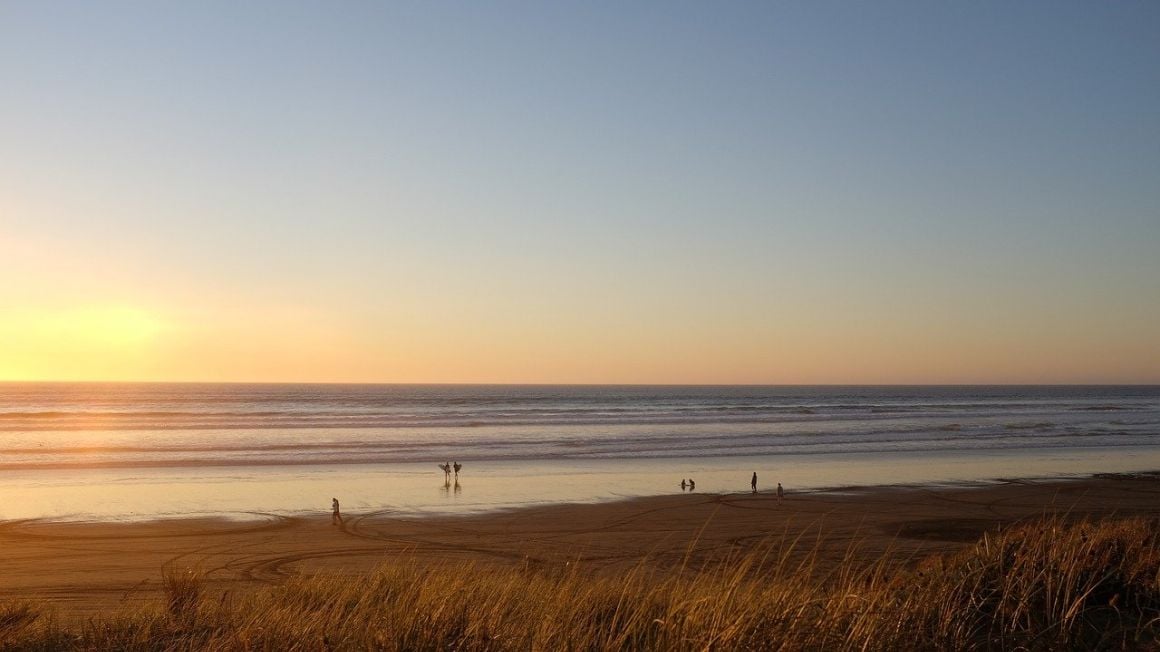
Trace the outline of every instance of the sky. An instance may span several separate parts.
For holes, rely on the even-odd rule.
[[[0,2],[0,380],[609,383],[1160,383],[1160,4],[1152,2],[342,2]]]

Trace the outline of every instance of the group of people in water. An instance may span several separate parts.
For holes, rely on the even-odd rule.
[[[445,477],[445,482],[443,486],[443,492],[450,491],[452,484],[451,474],[454,473],[454,491],[457,495],[461,492],[461,488],[458,477],[463,465],[457,462],[454,463],[448,462],[437,466],[444,471]]]
[[[689,491],[694,491],[696,485],[694,479],[690,478],[686,481],[683,477],[680,483],[681,491],[685,491],[687,486]]]
[[[445,472],[445,480],[450,481],[452,473],[453,472],[456,479],[457,479],[462,466],[459,462],[449,463],[439,464],[438,467]]]

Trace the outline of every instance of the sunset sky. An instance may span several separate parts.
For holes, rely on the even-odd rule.
[[[1160,2],[981,2],[527,2],[139,2],[6,2],[0,8],[0,380],[676,383],[1160,383]]]

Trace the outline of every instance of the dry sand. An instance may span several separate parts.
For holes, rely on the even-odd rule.
[[[388,513],[347,514],[344,526],[332,526],[329,514],[300,517],[256,515],[254,521],[190,519],[137,523],[61,523],[32,520],[0,522],[0,597],[48,601],[66,621],[113,609],[138,607],[159,598],[163,568],[197,568],[205,574],[211,591],[239,592],[279,581],[293,574],[319,572],[362,573],[387,560],[404,558],[426,563],[467,560],[516,565],[560,565],[578,563],[599,572],[618,570],[642,562],[663,565],[720,561],[733,551],[772,541],[804,553],[816,548],[822,567],[854,551],[860,559],[873,560],[889,549],[902,562],[963,546],[990,530],[1052,513],[1074,516],[1160,516],[1160,473],[1063,481],[1012,481],[972,488],[894,487],[788,494],[780,504],[774,494],[682,494],[591,505],[559,505],[468,517],[397,518]]]

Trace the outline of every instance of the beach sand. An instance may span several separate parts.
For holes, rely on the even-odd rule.
[[[596,504],[554,505],[473,516],[400,518],[384,512],[346,514],[343,526],[332,526],[329,513],[307,516],[255,515],[253,520],[180,519],[135,523],[56,522],[29,520],[0,522],[0,596],[51,603],[66,623],[100,612],[144,607],[159,600],[164,569],[195,569],[204,574],[209,592],[246,592],[303,573],[361,574],[386,561],[401,559],[426,564],[466,560],[486,564],[561,566],[578,563],[594,572],[615,572],[644,563],[662,566],[727,562],[729,554],[769,542],[779,551],[792,545],[798,558],[816,551],[819,572],[850,554],[869,563],[888,551],[902,564],[936,552],[953,550],[974,541],[983,534],[1020,521],[1057,513],[1077,518],[1115,515],[1160,517],[1160,474],[1137,474],[1071,480],[1005,481],[976,487],[885,487],[794,493],[790,487],[781,504],[774,494],[680,494]]]

